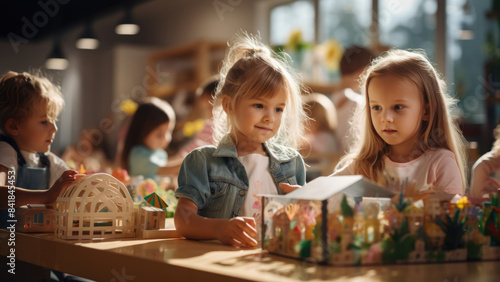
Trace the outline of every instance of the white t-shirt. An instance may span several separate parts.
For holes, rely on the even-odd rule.
[[[384,158],[385,166],[384,170],[387,175],[397,177],[402,181],[407,178],[410,181],[415,180],[417,189],[424,189],[430,185],[442,189],[446,192],[452,194],[458,194],[463,195],[464,193],[462,182],[462,177],[454,153],[446,149],[439,149],[435,150],[428,150],[423,154],[417,158],[407,163],[398,163],[394,162],[387,157]],[[342,170],[334,172],[332,175],[352,175],[354,171],[352,165],[350,165]],[[384,185],[382,176],[379,176],[379,184]]]
[[[5,142],[0,142],[0,164],[8,168],[13,168],[16,172],[17,177],[18,166],[17,159],[17,154],[12,146]],[[50,162],[50,181],[49,187],[51,187],[57,179],[61,176],[63,172],[70,169],[68,165],[61,159],[54,154],[50,152],[46,153],[46,154]],[[22,154],[26,162],[29,167],[42,167],[39,155],[35,153],[28,152],[21,149],[21,154]]]
[[[249,155],[237,157],[244,166],[249,180],[249,188],[244,204],[240,213],[240,216],[251,216],[255,218],[256,222],[260,222],[261,206],[261,199],[256,195],[261,194],[278,194],[277,188],[269,171],[269,157],[258,154],[249,154]]]

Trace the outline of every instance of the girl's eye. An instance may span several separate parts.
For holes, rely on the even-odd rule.
[[[263,105],[261,104],[254,104],[253,106],[256,108],[263,108]]]
[[[381,107],[379,106],[373,106],[372,109],[376,111],[382,110],[381,109]]]
[[[278,113],[284,112],[282,111],[285,109],[282,108],[277,108],[274,110]]]
[[[41,122],[43,125],[47,125],[48,123],[48,121],[43,121]]]
[[[396,110],[400,110],[404,109],[404,106],[402,105],[395,105],[394,109]]]

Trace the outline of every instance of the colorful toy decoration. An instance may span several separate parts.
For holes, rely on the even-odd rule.
[[[165,209],[169,206],[154,192],[144,198],[145,201],[151,205],[157,208],[161,209]]]
[[[339,265],[355,265],[393,263],[421,263],[455,261],[500,259],[500,205],[497,194],[492,195],[491,202],[485,202],[482,207],[473,205],[467,198],[446,194],[430,186],[424,193],[420,192],[410,182],[391,179],[388,183],[393,192],[364,179],[360,176],[318,177],[302,188],[285,195],[263,195],[262,242],[263,249],[273,253],[301,259],[313,259],[320,263]],[[406,196],[406,191],[413,197]]]

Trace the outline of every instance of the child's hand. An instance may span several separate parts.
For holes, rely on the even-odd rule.
[[[84,175],[78,174],[78,172],[74,170],[67,170],[62,174],[60,178],[56,180],[56,181],[51,188],[47,191],[48,193],[47,203],[52,203],[56,201],[58,196],[68,187],[75,181],[81,177],[85,176]]]
[[[297,189],[301,188],[301,186],[299,185],[291,185],[287,183],[279,183],[280,188],[284,191],[285,194],[287,194]]]
[[[221,226],[220,232],[218,234],[217,239],[223,243],[237,247],[254,247],[258,245],[256,238],[257,234],[255,222],[254,218],[248,217],[249,218],[237,217],[231,219],[224,222]]]

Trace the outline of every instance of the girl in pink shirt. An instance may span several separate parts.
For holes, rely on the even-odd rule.
[[[362,92],[365,102],[358,107],[355,121],[352,130],[357,139],[347,155],[341,159],[333,175],[362,175],[385,186],[386,176],[398,178],[402,180],[416,181],[416,188],[422,190],[430,187],[450,193],[463,195],[466,187],[465,172],[466,167],[464,139],[450,112],[450,107],[456,103],[446,92],[446,85],[426,57],[420,53],[401,50],[390,50],[376,59],[361,77]]]

